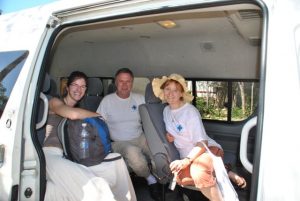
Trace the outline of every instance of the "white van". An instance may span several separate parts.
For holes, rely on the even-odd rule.
[[[146,84],[154,77],[178,73],[187,78],[191,92],[196,97],[193,103],[201,112],[207,133],[222,145],[225,151],[225,160],[231,163],[234,169],[247,178],[248,184],[246,190],[237,190],[241,200],[262,201],[292,201],[300,200],[300,166],[299,147],[300,121],[300,0],[130,0],[112,0],[94,1],[59,1],[46,5],[0,16],[0,200],[43,200],[47,186],[44,154],[41,148],[41,137],[39,133],[43,129],[46,119],[41,117],[48,111],[41,110],[39,106],[44,94],[52,95],[62,95],[65,78],[74,70],[83,71],[90,77],[99,79],[103,85],[101,93],[89,94],[102,97],[108,93],[116,70],[121,67],[127,67],[131,69],[140,82],[136,84],[136,91],[144,93]],[[43,88],[47,75],[52,81],[50,90]],[[139,201],[144,201],[143,197],[138,195]]]

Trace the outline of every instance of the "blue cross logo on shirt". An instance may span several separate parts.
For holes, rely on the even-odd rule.
[[[183,128],[180,124],[176,126],[177,130],[180,132]]]
[[[135,106],[134,104],[131,108],[133,109],[131,110],[136,110],[137,108],[136,104]]]

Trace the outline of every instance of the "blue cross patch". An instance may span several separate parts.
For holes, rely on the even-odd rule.
[[[131,109],[135,111],[137,108],[136,104],[135,106],[134,104],[131,108],[133,108]]]
[[[176,126],[177,130],[180,132],[183,128],[180,124]]]

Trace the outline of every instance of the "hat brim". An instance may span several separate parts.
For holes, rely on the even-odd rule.
[[[175,74],[171,74],[169,77],[165,76],[164,76],[161,78],[154,78],[152,82],[152,86],[153,90],[155,96],[159,98],[163,101],[165,101],[164,92],[163,94],[163,89],[161,89],[161,86],[168,80],[174,80],[181,84],[184,90],[183,97],[183,101],[186,102],[191,102],[194,98],[188,91],[185,81],[185,80],[182,76]]]

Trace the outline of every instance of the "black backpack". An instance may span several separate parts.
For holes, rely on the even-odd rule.
[[[103,161],[110,161],[115,160],[122,157],[110,159],[104,159],[111,151],[111,141],[109,135],[109,131],[107,125],[104,120],[103,120],[98,117],[93,117],[80,120],[72,120],[64,118],[60,123],[58,127],[58,136],[62,145],[64,153],[65,158],[78,163],[82,164],[86,166],[91,166],[99,164]],[[79,150],[81,139],[82,123],[87,123],[86,129],[89,134],[89,157],[85,159],[80,159],[79,154]]]

